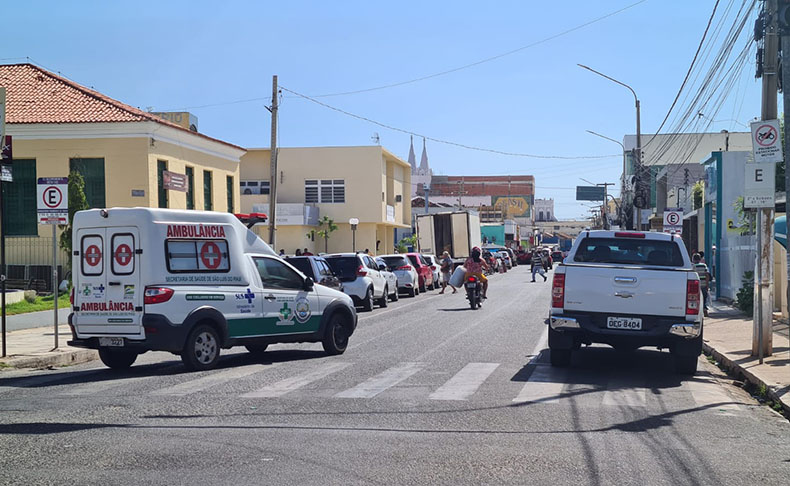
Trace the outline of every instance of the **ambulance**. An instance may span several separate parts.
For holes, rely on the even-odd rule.
[[[67,344],[77,347],[97,349],[102,362],[110,368],[123,369],[132,365],[139,354],[149,351],[168,351],[180,356],[187,369],[204,370],[216,367],[222,349],[243,345],[253,354],[261,354],[272,343],[321,342],[326,353],[334,355],[343,353],[358,322],[352,299],[345,294],[317,284],[282,259],[247,227],[265,220],[265,215],[234,215],[229,213],[142,208],[109,208],[76,212],[73,220],[72,291],[72,310],[69,321],[73,339]]]

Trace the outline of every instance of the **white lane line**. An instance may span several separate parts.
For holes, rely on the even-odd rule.
[[[469,363],[442,386],[429,396],[429,399],[438,400],[466,400],[473,394],[494,371],[499,365],[499,363]]]
[[[647,407],[647,389],[642,386],[633,386],[622,381],[618,384],[615,380],[610,380],[607,384],[607,388],[603,396],[602,405],[607,406],[632,407]]]
[[[280,381],[255,391],[241,395],[242,398],[267,398],[278,397],[286,394],[348,367],[353,363],[331,363],[322,365],[319,369],[303,373]]]
[[[242,378],[261,371],[273,368],[281,363],[266,365],[250,365],[231,368],[217,372],[191,380],[172,386],[153,391],[149,395],[158,396],[183,396],[204,390],[210,387],[236,379]]]
[[[697,406],[716,411],[737,411],[741,409],[740,405],[730,396],[719,382],[712,378],[701,376],[696,376],[683,383],[684,387],[690,392]]]
[[[559,402],[559,398],[562,394],[566,385],[568,370],[554,368],[550,366],[538,364],[528,380],[513,402],[518,403],[530,402],[555,404]]]
[[[405,362],[388,369],[378,375],[372,377],[356,386],[339,393],[334,397],[345,398],[372,398],[389,388],[394,386],[408,378],[422,369],[424,363],[409,362]]]

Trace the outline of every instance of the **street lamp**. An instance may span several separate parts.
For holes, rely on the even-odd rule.
[[[350,226],[351,224],[352,236],[352,250],[354,253],[356,252],[355,247],[355,235],[357,227],[359,223],[359,222],[358,218],[350,218],[349,221]]]
[[[636,138],[637,136],[636,145],[637,143],[636,152],[636,164],[635,164],[637,176],[637,180],[641,179],[642,164],[641,141],[640,103],[638,97],[633,88],[626,84],[589,67],[581,64],[576,64],[582,68],[588,70],[613,82],[629,89],[633,95],[635,100],[636,116]]]
[[[624,201],[625,187],[626,161],[626,153],[625,148],[623,144],[617,140],[606,136],[591,130],[586,130],[586,132],[599,137],[615,143],[622,147],[623,154],[623,169],[621,179],[621,190],[620,195],[622,200]],[[618,210],[620,213],[620,219],[621,225],[626,220],[625,215],[622,207],[618,205]],[[626,229],[633,229],[627,226],[626,226]]]

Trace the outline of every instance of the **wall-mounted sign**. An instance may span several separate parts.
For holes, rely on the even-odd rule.
[[[745,163],[744,199],[744,208],[773,208],[775,205],[775,171],[776,165],[773,161],[768,163]]]
[[[188,181],[186,175],[165,170],[163,173],[163,188],[169,190],[184,192],[188,192]]]

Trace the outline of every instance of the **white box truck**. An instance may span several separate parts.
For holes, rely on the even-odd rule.
[[[72,334],[71,346],[98,349],[101,360],[110,368],[128,368],[140,354],[150,350],[178,353],[188,368],[202,370],[216,366],[221,349],[243,344],[251,353],[262,353],[269,344],[289,342],[321,342],[327,354],[339,354],[345,351],[349,338],[356,328],[357,317],[352,300],[344,293],[319,285],[280,258],[237,217],[230,213],[141,208],[89,209],[76,213],[73,221],[72,292],[73,311],[68,318]]]
[[[466,259],[470,255],[472,247],[481,246],[481,234],[479,213],[472,211],[451,212],[417,215],[416,220],[417,242],[418,252],[440,256],[443,251],[448,251],[453,259],[457,260]]]

